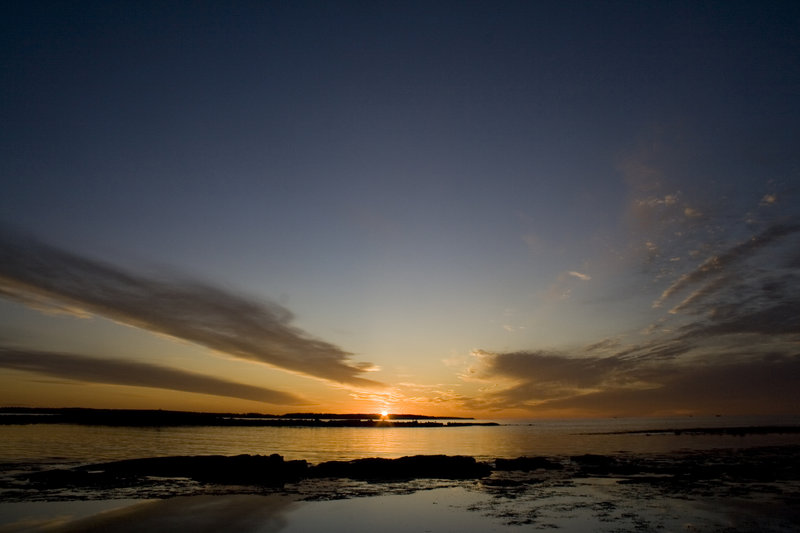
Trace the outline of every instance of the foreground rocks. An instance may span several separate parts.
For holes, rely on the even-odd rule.
[[[153,478],[188,478],[199,482],[230,485],[282,486],[287,483],[313,478],[345,478],[370,481],[399,481],[426,478],[449,479],[473,479],[488,476],[492,469],[487,463],[477,462],[473,457],[436,455],[428,456],[411,456],[394,459],[368,458],[349,461],[330,461],[311,466],[304,460],[285,461],[282,456],[274,454],[269,456],[252,455],[224,456],[179,456],[136,459],[89,465],[70,469],[55,469],[28,474],[24,477],[31,483],[43,487],[75,487],[132,486]]]
[[[199,482],[221,484],[278,486],[307,477],[308,466],[306,461],[284,461],[282,456],[275,454],[268,456],[252,455],[224,456],[178,456],[135,459],[90,465],[66,470],[49,470],[28,475],[28,479],[35,484],[71,486],[119,486],[134,485],[147,478],[189,478]]]
[[[310,469],[310,477],[321,478],[346,478],[362,480],[404,480],[424,478],[453,479],[472,479],[488,476],[491,472],[491,468],[487,463],[477,462],[473,457],[436,455],[426,456],[421,455],[395,459],[375,458],[360,459],[346,462],[338,461],[331,461],[322,463]]]
[[[453,480],[479,480],[487,486],[539,483],[547,479],[559,479],[603,477],[615,479],[619,484],[647,484],[679,488],[717,483],[800,481],[800,447],[753,448],[742,450],[717,450],[655,455],[584,455],[569,457],[521,457],[513,459],[498,458],[491,463],[476,461],[472,456],[418,455],[393,459],[367,458],[348,461],[330,461],[311,466],[304,460],[285,460],[281,455],[195,456],[159,457],[127,460],[89,465],[68,469],[54,469],[18,475],[16,489],[25,487],[37,490],[72,488],[118,488],[162,484],[169,480],[183,479],[207,485],[282,487],[286,484],[315,479],[348,479],[373,483],[430,479]]]

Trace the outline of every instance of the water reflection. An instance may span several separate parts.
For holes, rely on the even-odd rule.
[[[62,514],[46,516],[47,506],[39,503],[39,515],[21,516],[18,520],[0,527],[0,532],[6,533],[17,532],[80,533],[94,532],[123,533],[139,533],[143,531],[150,533],[189,531],[196,533],[216,533],[222,531],[234,533],[273,533],[283,530],[287,524],[286,514],[295,504],[290,497],[277,495],[264,496],[245,495],[205,496],[176,497],[163,500],[145,501],[115,509],[107,510],[81,518],[75,516],[76,512],[85,511],[88,503],[97,506],[97,502],[62,502],[60,510]],[[103,502],[113,507],[115,502]],[[51,507],[50,512],[57,511]]]
[[[800,436],[775,434],[739,437],[722,435],[626,434],[598,434],[605,432],[638,429],[737,426],[765,424],[798,424],[798,419],[694,419],[639,419],[572,421],[518,421],[509,425],[430,428],[346,428],[282,427],[179,427],[149,428],[58,425],[0,426],[0,463],[40,462],[49,464],[106,461],[138,457],[181,455],[198,455],[279,454],[288,459],[304,459],[312,463],[334,460],[348,460],[366,457],[395,457],[420,454],[469,455],[481,460],[528,455],[553,455],[595,453],[613,453],[623,450],[634,452],[669,452],[682,449],[702,449],[795,444],[800,443]]]
[[[164,500],[146,501],[86,516],[78,516],[99,503],[114,506],[114,502],[61,502],[59,510],[44,503],[32,504],[31,513],[11,523],[0,519],[0,533],[38,532],[71,533],[98,531],[114,533],[191,531],[197,533],[224,531],[235,533],[303,533],[314,532],[337,533],[404,533],[408,531],[424,531],[430,533],[458,532],[463,533],[515,531],[525,528],[579,532],[679,531],[757,530],[767,532],[793,531],[798,522],[787,512],[765,514],[763,497],[745,506],[729,500],[729,495],[717,499],[713,506],[682,496],[666,495],[648,486],[631,488],[607,479],[579,479],[572,483],[545,483],[528,486],[523,490],[493,490],[474,482],[443,488],[424,489],[408,494],[386,494],[333,500],[301,501],[285,495],[235,495],[176,497]]]

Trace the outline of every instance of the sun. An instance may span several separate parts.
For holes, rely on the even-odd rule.
[[[380,412],[381,418],[385,418],[384,419],[388,417],[389,413],[387,410],[383,410]]]

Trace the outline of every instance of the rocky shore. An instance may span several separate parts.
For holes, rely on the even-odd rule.
[[[354,480],[372,483],[401,482],[422,479],[475,480],[488,488],[513,488],[556,480],[584,478],[605,478],[621,485],[650,485],[673,491],[688,491],[710,486],[757,484],[761,487],[778,482],[800,485],[800,446],[731,450],[691,451],[669,454],[628,454],[602,455],[586,454],[577,456],[500,458],[484,462],[465,456],[424,455],[395,458],[366,458],[349,461],[329,461],[313,465],[304,460],[285,460],[281,455],[190,456],[142,458],[65,468],[25,472],[4,481],[3,492],[5,497],[22,498],[35,492],[39,495],[77,489],[88,492],[115,489],[145,489],[152,486],[168,487],[174,483],[177,492],[185,493],[187,480],[193,482],[197,492],[227,488],[241,491],[279,488],[309,480]]]
[[[286,460],[279,455],[197,456],[155,457],[91,464],[67,468],[30,467],[2,477],[0,494],[4,503],[27,502],[44,506],[62,502],[72,505],[79,501],[107,505],[114,501],[142,501],[141,510],[157,517],[155,531],[167,531],[175,521],[197,522],[201,517],[204,527],[228,527],[227,517],[198,515],[200,507],[214,509],[250,503],[247,512],[259,525],[273,518],[261,516],[272,498],[283,498],[316,511],[290,514],[288,532],[304,530],[308,518],[330,511],[332,520],[340,520],[345,509],[358,509],[367,514],[341,527],[371,526],[367,518],[376,505],[390,509],[405,502],[416,502],[420,526],[430,529],[437,516],[423,514],[443,497],[452,498],[449,518],[475,524],[474,532],[496,523],[501,529],[523,525],[544,529],[615,532],[666,530],[687,530],[712,532],[753,531],[780,533],[798,531],[800,522],[800,445],[676,452],[665,454],[626,453],[500,458],[483,462],[467,456],[425,455],[389,459],[372,458],[311,464],[303,460]],[[146,517],[126,510],[110,525],[114,514],[104,515],[102,531],[130,531],[129,524],[142,525]],[[79,521],[62,531],[83,531],[86,523]],[[262,531],[261,526],[239,531]],[[326,507],[340,500],[341,506]]]

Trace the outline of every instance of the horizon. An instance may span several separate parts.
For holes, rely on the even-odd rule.
[[[484,421],[533,421],[540,422],[622,420],[660,420],[713,419],[717,420],[726,419],[769,419],[774,420],[800,417],[796,414],[757,414],[753,415],[708,413],[674,415],[615,416],[569,417],[506,417],[502,416],[486,417],[472,417],[422,414],[418,413],[385,413],[381,412],[369,413],[341,412],[337,413],[321,411],[317,412],[295,412],[277,413],[255,412],[221,412],[160,409],[82,407],[77,406],[55,407],[11,406],[0,406],[0,416],[16,411],[24,411],[57,412],[62,411],[156,413],[200,415],[220,416],[263,417],[279,419],[297,418],[343,420],[360,417],[382,420],[463,420],[479,422]],[[759,428],[759,425],[747,427]],[[772,426],[774,422],[765,425]]]
[[[799,5],[594,2],[346,3],[305,2],[223,5],[88,2],[76,6],[45,2],[2,6],[0,58],[6,67],[0,106],[4,122],[0,201],[0,404],[205,412],[309,411],[413,413],[482,419],[800,415],[800,104]]]
[[[219,412],[197,411],[189,411],[162,409],[134,409],[129,408],[111,409],[75,406],[57,407],[47,406],[49,407],[8,405],[6,406],[0,406],[0,412],[7,410],[75,410],[98,411],[132,411],[155,412],[169,412],[199,414],[222,415],[237,415],[258,416],[279,417],[302,416],[365,416],[388,417],[415,417],[446,418],[448,417],[439,417],[432,415],[405,413],[335,413],[323,411],[317,412],[290,412],[279,414],[259,412]]]

